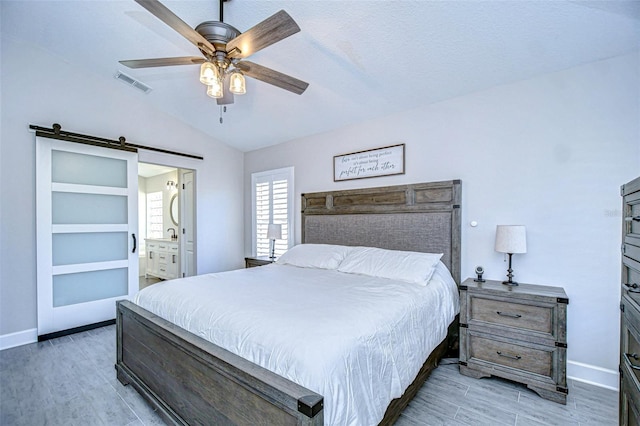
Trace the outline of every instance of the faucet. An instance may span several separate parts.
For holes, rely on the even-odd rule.
[[[170,228],[167,229],[167,231],[171,230],[172,232],[172,234],[170,238],[173,240],[177,240],[178,236],[177,236],[175,228],[170,227]]]

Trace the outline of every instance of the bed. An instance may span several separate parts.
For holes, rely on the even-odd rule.
[[[191,318],[181,318],[180,312],[198,310],[185,303],[182,310],[174,310],[173,317],[150,303],[138,300],[139,304],[121,300],[117,308],[117,374],[120,382],[134,386],[169,422],[177,424],[283,424],[316,425],[327,423],[370,424],[368,418],[363,421],[337,417],[333,411],[325,411],[325,400],[322,394],[292,380],[289,368],[303,375],[323,375],[310,368],[300,368],[289,362],[276,362],[272,351],[242,353],[232,339],[243,334],[232,331],[218,341],[226,342],[219,346],[204,338],[211,338],[196,327],[194,333],[187,331]],[[447,181],[388,187],[302,194],[302,242],[308,245],[362,246],[427,253],[443,253],[441,260],[456,283],[460,283],[460,213],[461,181]],[[449,333],[440,334],[442,341],[429,353],[419,354],[417,372],[408,372],[414,380],[396,379],[397,397],[382,409],[383,417],[379,424],[392,424],[446,351],[457,328],[454,320],[450,322]],[[282,279],[280,273],[295,266],[277,264],[253,269],[180,280],[185,287],[193,286],[194,291],[208,291],[212,286],[200,284],[204,280],[228,280],[227,287],[246,285],[245,291],[234,296],[240,300],[248,294],[270,289],[265,280],[260,291],[260,282],[270,275],[277,281]],[[318,328],[319,319],[314,317],[314,307],[324,304],[321,293],[312,293],[306,288],[298,297],[302,300],[299,321],[309,332],[307,342],[320,342],[323,328]],[[315,277],[313,269],[310,275],[295,276],[299,283],[311,283],[315,280],[336,283],[339,275]],[[316,359],[319,371],[324,372],[322,362],[332,351],[323,350],[323,356]],[[281,329],[283,323],[264,321],[264,326]],[[357,322],[338,318],[334,327],[345,321],[344,329]],[[328,391],[327,405],[335,404],[335,396]],[[251,361],[265,358],[267,369]],[[195,292],[191,298],[202,299],[208,296]],[[310,300],[304,300],[304,294],[317,294]],[[235,311],[226,313],[223,318],[233,317]],[[296,268],[297,273],[309,273],[303,268]],[[258,281],[251,284],[247,274]],[[373,358],[374,350],[364,349]],[[164,295],[165,299],[175,299],[175,296]],[[397,285],[383,282],[375,285]],[[430,284],[422,288],[436,288]],[[220,322],[220,329],[228,328]],[[327,271],[336,275],[343,272]],[[259,297],[267,298],[268,292]]]

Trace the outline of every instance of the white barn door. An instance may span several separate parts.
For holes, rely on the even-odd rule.
[[[137,222],[138,218],[137,169],[137,153],[51,139],[36,136],[37,268],[38,336],[115,319],[115,300],[131,297],[138,290]]]

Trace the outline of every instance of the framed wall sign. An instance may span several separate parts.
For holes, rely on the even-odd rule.
[[[399,144],[390,146],[334,156],[334,181],[339,181],[374,177],[391,175],[404,174],[405,170],[404,166],[405,160],[405,144]]]

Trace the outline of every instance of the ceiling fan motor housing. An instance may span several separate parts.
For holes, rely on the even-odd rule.
[[[205,50],[200,49],[203,54],[210,60],[215,60],[219,67],[226,69],[231,62],[227,56],[226,45],[228,42],[241,34],[241,32],[232,26],[223,22],[215,21],[207,21],[198,25],[195,30],[214,46],[216,50],[215,57],[210,57]]]
[[[241,34],[241,32],[232,26],[223,22],[215,21],[207,21],[198,25],[195,30],[206,39],[215,46],[216,50],[225,51],[226,45],[229,41],[235,38]]]

